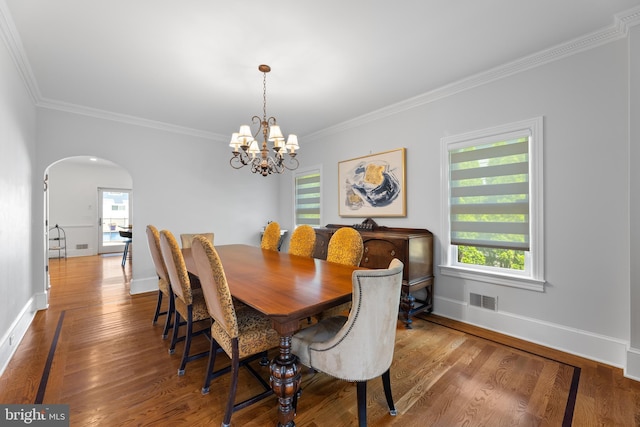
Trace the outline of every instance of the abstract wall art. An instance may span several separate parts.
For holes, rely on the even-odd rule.
[[[338,166],[339,200],[339,215],[346,217],[401,217],[406,216],[405,161],[405,147],[394,150],[339,162]]]

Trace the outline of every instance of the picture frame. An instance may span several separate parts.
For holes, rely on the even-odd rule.
[[[338,163],[339,207],[339,217],[406,217],[406,192],[405,147],[393,150],[342,161]]]

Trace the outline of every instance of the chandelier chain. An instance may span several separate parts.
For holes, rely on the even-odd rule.
[[[265,72],[263,72],[263,120],[266,121],[266,116],[267,118],[266,111],[266,77],[267,73]]]

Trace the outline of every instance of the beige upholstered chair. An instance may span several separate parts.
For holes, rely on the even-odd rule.
[[[307,257],[312,257],[314,252],[316,236],[315,231],[311,226],[305,224],[297,227],[292,233],[289,246],[289,253],[295,255]]]
[[[163,340],[167,338],[169,328],[171,327],[171,320],[175,311],[174,304],[174,296],[171,289],[169,277],[166,266],[162,257],[160,245],[160,236],[156,227],[152,225],[147,225],[146,231],[149,247],[158,277],[158,296],[156,308],[153,320],[154,325],[160,315],[166,315],[165,324],[162,335]],[[161,311],[163,297],[167,297],[168,307],[166,311]]]
[[[359,232],[352,228],[348,227],[341,227],[332,236],[329,242],[327,250],[327,261],[348,265],[357,266],[360,264],[364,250],[362,238]],[[330,308],[316,317],[319,319],[340,315],[351,309],[351,301],[336,307]]]
[[[279,346],[279,335],[271,326],[271,321],[265,316],[248,306],[234,307],[222,264],[214,247],[206,238],[199,236],[194,239],[192,247],[194,259],[209,312],[214,321],[211,327],[211,345],[202,393],[208,394],[211,380],[228,371],[228,369],[214,370],[214,364],[218,349],[222,348],[231,359],[231,383],[222,426],[229,426],[232,413],[272,394],[271,387],[252,369],[248,370],[257,378],[264,387],[263,392],[238,404],[234,404],[238,380],[239,367],[265,354],[267,350]]]
[[[197,236],[201,235],[204,236],[212,243],[214,242],[214,233],[184,233],[180,235],[182,248],[191,248],[193,239]]]
[[[199,353],[194,355],[189,354],[193,336],[207,331],[206,327],[194,334],[193,326],[194,322],[210,320],[203,294],[201,289],[192,287],[181,250],[173,234],[166,230],[161,230],[160,235],[161,251],[169,276],[171,287],[174,293],[175,309],[175,316],[172,339],[169,351],[172,355],[178,341],[184,340],[184,347],[178,375],[183,375],[187,363],[200,357],[206,356],[208,352]],[[186,331],[184,336],[178,338],[179,327],[186,324]],[[186,321],[181,323],[181,316]]]
[[[262,237],[261,244],[261,248],[271,250],[277,251],[279,244],[281,235],[279,223],[274,221],[269,223],[265,229]]]
[[[366,381],[381,376],[388,406],[392,415],[396,414],[391,392],[390,379],[390,368],[393,357],[400,299],[403,265],[398,259],[393,259],[388,269],[376,270],[356,270],[353,275],[353,307],[348,317],[334,317],[325,319],[295,334],[292,339],[292,352],[297,355],[301,363],[314,369],[340,379],[357,383],[358,417],[360,426],[366,426]]]

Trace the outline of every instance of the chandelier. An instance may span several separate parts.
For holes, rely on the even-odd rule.
[[[282,174],[285,169],[296,170],[299,164],[296,158],[296,151],[299,147],[296,135],[290,134],[286,142],[275,117],[267,118],[266,109],[266,74],[272,70],[269,66],[264,64],[257,67],[263,74],[263,117],[252,116],[252,124],[259,124],[256,132],[252,134],[250,125],[242,125],[237,133],[232,134],[230,145],[233,149],[233,156],[230,160],[230,164],[234,169],[239,169],[245,166],[250,166],[252,172],[266,176],[273,173]],[[256,139],[261,131],[263,136],[262,147],[261,150]],[[272,141],[273,156],[269,152],[267,141]]]

